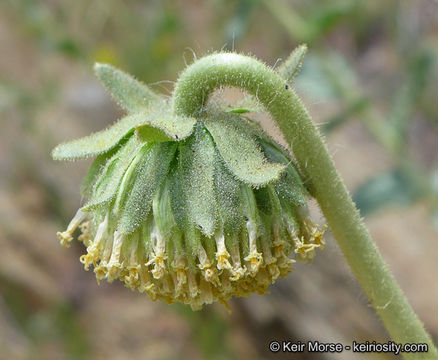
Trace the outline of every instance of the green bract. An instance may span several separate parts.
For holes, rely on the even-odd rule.
[[[172,110],[172,101],[158,95],[128,75],[108,65],[97,64],[94,70],[118,103],[127,111],[128,115],[109,128],[84,138],[59,145],[53,150],[53,158],[61,160],[71,160],[97,156],[84,180],[82,192],[87,201],[77,213],[66,230],[58,235],[64,246],[71,242],[73,233],[79,225],[83,233],[79,238],[87,247],[87,254],[80,257],[86,269],[92,264],[98,281],[105,278],[111,281],[118,278],[131,288],[147,293],[151,298],[188,304],[195,309],[217,300],[224,302],[232,295],[245,296],[253,292],[264,293],[271,283],[290,272],[294,254],[303,260],[312,259],[315,248],[323,245],[322,232],[309,219],[306,206],[307,193],[300,175],[288,153],[263,132],[257,124],[241,115],[250,110],[240,109],[225,111],[220,106],[206,105],[194,118],[175,115]],[[289,81],[295,73],[282,67],[285,76]],[[298,58],[293,67],[301,64]]]

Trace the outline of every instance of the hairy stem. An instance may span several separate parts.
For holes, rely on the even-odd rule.
[[[287,88],[282,78],[270,68],[253,58],[233,53],[218,53],[203,58],[188,67],[180,76],[173,95],[174,112],[178,115],[192,116],[200,113],[212,92],[221,86],[234,86],[242,89],[255,96],[264,105],[278,125],[292,150],[304,176],[309,182],[311,191],[317,200],[339,245],[351,268],[375,309],[382,319],[392,339],[398,343],[428,343],[429,353],[405,354],[405,359],[438,359],[438,353],[424,327],[411,307],[376,247],[360,217],[359,213],[337,171],[318,130],[313,123],[307,111],[293,90]]]

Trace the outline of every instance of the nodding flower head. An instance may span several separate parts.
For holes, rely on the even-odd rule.
[[[54,159],[67,160],[96,156],[83,183],[82,194],[88,201],[76,214],[64,232],[58,232],[62,246],[69,246],[77,227],[81,232],[78,240],[83,242],[88,252],[79,258],[86,270],[93,268],[98,281],[119,279],[128,287],[148,294],[153,300],[162,299],[169,303],[180,302],[198,309],[217,300],[223,303],[232,296],[246,296],[254,292],[263,294],[277,278],[286,276],[292,269],[294,258],[306,261],[313,258],[316,248],[323,248],[323,231],[310,220],[306,205],[308,194],[298,171],[287,151],[277,144],[251,120],[241,115],[242,111],[225,111],[216,106],[205,107],[196,118],[177,116],[171,111],[172,103],[150,91],[147,87],[126,74],[108,65],[97,64],[96,74],[128,114],[108,129],[56,147],[53,152]]]

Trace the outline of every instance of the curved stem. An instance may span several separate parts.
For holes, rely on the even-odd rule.
[[[174,90],[173,99],[174,112],[179,115],[193,116],[201,112],[211,93],[220,86],[234,86],[245,90],[256,97],[264,105],[278,125],[287,141],[291,146],[296,159],[304,176],[309,182],[311,191],[317,200],[345,257],[372,304],[383,321],[393,340],[398,343],[428,343],[429,353],[405,354],[405,359],[438,359],[438,353],[424,327],[411,307],[376,247],[360,217],[359,213],[339,175],[320,135],[304,106],[293,90],[287,89],[283,80],[270,68],[253,58],[233,53],[218,53],[203,58],[188,67],[181,75]]]

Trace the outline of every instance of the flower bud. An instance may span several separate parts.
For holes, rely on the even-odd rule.
[[[110,282],[119,279],[129,288],[148,294],[152,300],[161,299],[169,303],[180,302],[196,309],[216,301],[224,303],[232,296],[246,296],[254,292],[263,294],[275,280],[291,272],[294,259],[306,261],[314,258],[316,248],[323,248],[323,231],[310,220],[306,205],[308,194],[298,171],[288,153],[272,140],[252,121],[240,115],[209,106],[200,113],[198,118],[183,118],[172,115],[170,102],[153,94],[143,85],[120,71],[106,65],[98,65],[96,71],[99,77],[130,114],[108,129],[85,138],[59,145],[52,154],[57,159],[74,159],[97,155],[84,181],[82,192],[88,202],[79,210],[65,231],[57,233],[62,245],[68,246],[76,229],[81,228],[80,238],[88,252],[80,257],[86,271],[93,268],[98,282],[104,279]],[[131,91],[120,91],[124,87]]]

